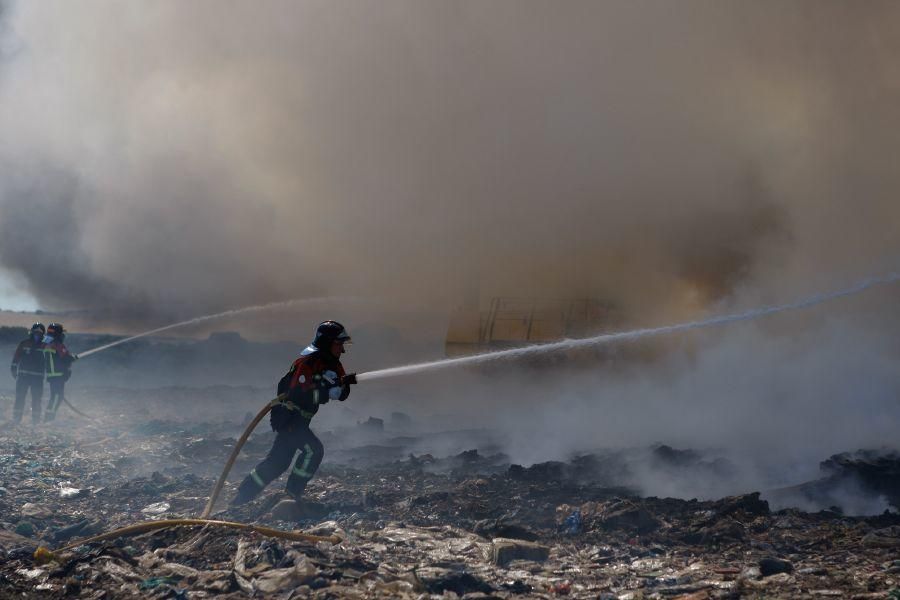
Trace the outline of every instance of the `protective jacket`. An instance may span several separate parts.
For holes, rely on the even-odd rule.
[[[308,346],[293,364],[279,385],[279,394],[287,393],[289,406],[275,406],[271,413],[271,426],[276,432],[289,431],[298,427],[307,427],[320,406],[331,400],[345,400],[349,395],[349,385],[341,385],[341,380],[346,374],[341,362],[326,351],[322,351],[314,346]]]
[[[29,336],[28,338],[20,342],[14,354],[11,365],[11,369],[16,372],[18,376],[25,375],[37,376],[43,378],[45,374],[45,361],[44,350],[45,346],[42,341],[35,341],[33,337]]]
[[[44,345],[43,351],[46,358],[46,374],[48,381],[54,378],[62,378],[67,381],[71,374],[71,366],[75,359],[75,357],[62,342],[55,340]]]

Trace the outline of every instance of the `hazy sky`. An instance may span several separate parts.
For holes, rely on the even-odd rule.
[[[39,308],[38,302],[27,290],[21,276],[17,277],[0,269],[0,310],[29,311],[33,311]]]

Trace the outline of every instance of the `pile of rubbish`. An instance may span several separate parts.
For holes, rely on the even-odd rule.
[[[243,425],[243,412],[233,409],[234,421],[185,419],[175,407],[142,414],[151,393],[119,399],[116,410],[90,422],[73,417],[42,427],[21,426],[0,428],[0,584],[6,596],[51,598],[77,595],[86,598],[186,598],[272,596],[286,598],[557,597],[617,599],[664,598],[900,598],[900,516],[894,511],[867,517],[849,517],[836,510],[774,510],[759,492],[707,501],[643,497],[615,481],[624,464],[592,455],[528,466],[515,465],[488,444],[444,456],[400,451],[421,444],[411,436],[401,437],[373,419],[345,431],[320,431],[327,456],[302,505],[287,503],[279,480],[254,502],[234,509],[226,506],[239,480],[268,450],[273,436],[262,427],[248,442],[212,518],[340,538],[340,542],[300,542],[213,526],[172,526],[158,531],[83,545],[78,540],[136,522],[197,517]],[[824,479],[860,472],[866,484],[889,492],[898,465],[882,454],[837,455],[823,465]],[[728,466],[664,446],[648,451],[658,460],[721,471]],[[79,407],[100,416],[113,399],[80,397]],[[44,565],[33,559],[38,546],[56,549],[76,544]]]

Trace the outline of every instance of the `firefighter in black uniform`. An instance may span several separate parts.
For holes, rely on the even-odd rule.
[[[45,334],[45,326],[41,323],[34,323],[31,328],[28,338],[20,342],[14,354],[11,365],[11,372],[16,381],[16,395],[13,410],[13,421],[18,424],[22,420],[25,402],[27,395],[30,389],[32,398],[32,424],[40,423],[45,370],[44,347],[43,339]]]
[[[278,394],[286,393],[288,398],[282,405],[275,406],[270,413],[271,425],[277,436],[267,457],[253,469],[241,484],[231,505],[240,505],[249,502],[293,463],[285,491],[296,500],[300,499],[307,484],[317,470],[322,460],[324,451],[322,443],[308,427],[319,406],[331,400],[346,400],[350,392],[350,384],[355,383],[355,374],[346,375],[340,359],[351,339],[342,325],[334,321],[325,321],[318,326],[313,343],[304,350],[279,383]]]

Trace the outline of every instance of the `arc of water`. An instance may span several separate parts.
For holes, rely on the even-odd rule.
[[[102,346],[79,353],[79,358],[83,358],[122,344],[142,338],[174,329],[211,320],[223,318],[251,312],[260,312],[282,308],[286,308],[309,304],[333,302],[337,300],[347,300],[325,297],[295,299],[239,308],[202,316],[164,326],[121,339]]]
[[[900,281],[900,273],[892,273],[887,275],[865,279],[849,287],[840,290],[818,294],[790,303],[759,308],[737,313],[722,315],[703,320],[687,322],[664,326],[601,335],[580,339],[572,339],[456,358],[421,363],[372,371],[357,375],[357,382],[371,381],[435,370],[483,363],[496,360],[517,358],[549,352],[562,351],[642,338],[756,319],[778,313],[804,309],[836,299],[858,294],[876,286],[887,285]]]

